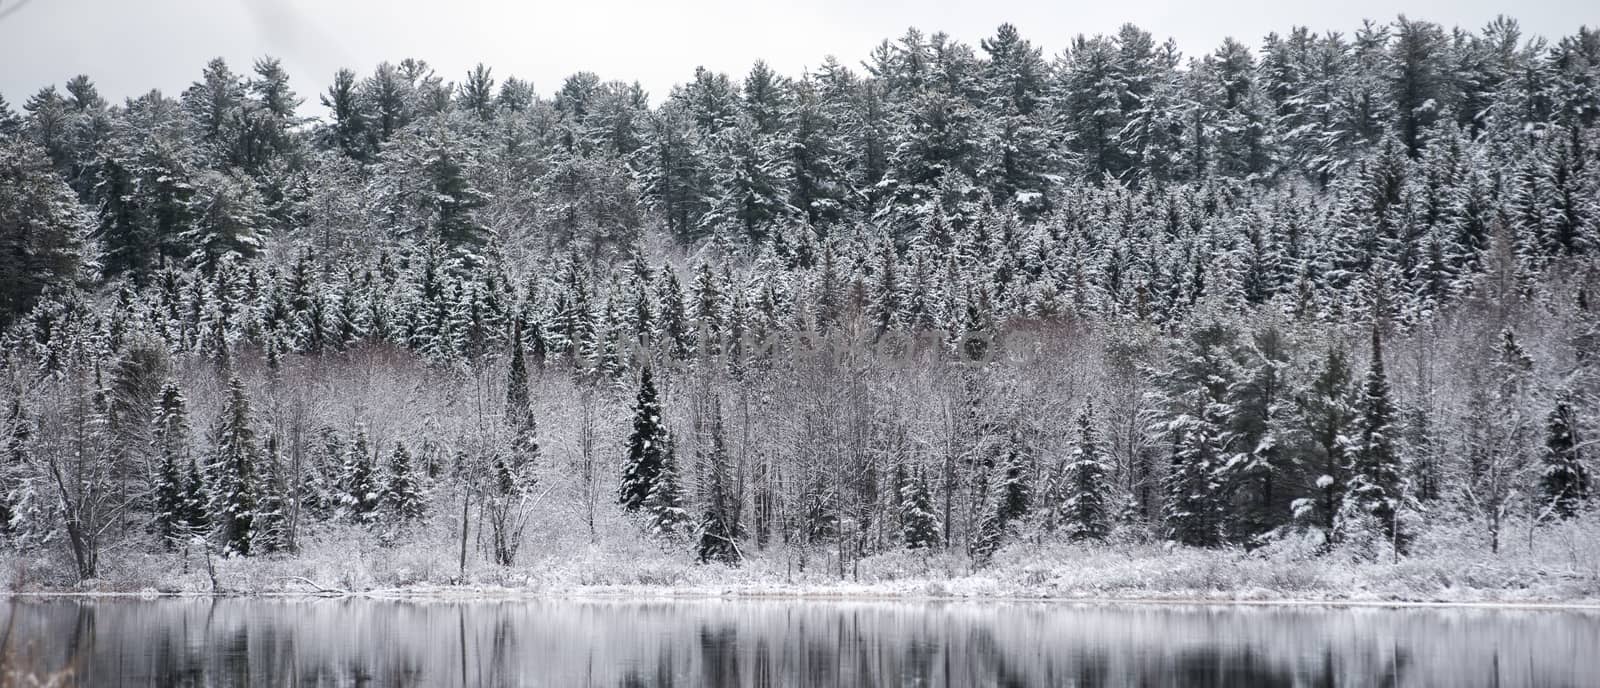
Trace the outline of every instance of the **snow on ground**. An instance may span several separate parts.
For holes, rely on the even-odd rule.
[[[1353,556],[1351,552],[1317,553],[1310,541],[1290,541],[1254,551],[1175,548],[1158,542],[1093,545],[1017,543],[1002,551],[989,568],[973,572],[964,556],[903,551],[866,558],[840,572],[836,558],[814,549],[802,568],[799,553],[776,550],[754,556],[738,568],[697,564],[689,554],[640,538],[609,538],[600,546],[529,547],[517,567],[495,567],[470,550],[465,579],[458,579],[458,550],[437,545],[443,538],[386,546],[357,532],[330,531],[307,543],[299,554],[215,560],[217,592],[228,594],[356,594],[458,598],[535,596],[660,597],[740,596],[821,599],[901,598],[912,599],[1050,599],[1073,600],[1390,603],[1399,602],[1600,604],[1600,542],[1592,522],[1545,528],[1533,542],[1508,543],[1498,555],[1460,545],[1459,534],[1441,533],[1414,545],[1412,554],[1395,561],[1389,556]],[[3,589],[19,592],[87,592],[141,594],[212,594],[213,588],[202,553],[128,554],[102,579],[83,586],[72,585],[67,563],[42,554],[0,554]]]

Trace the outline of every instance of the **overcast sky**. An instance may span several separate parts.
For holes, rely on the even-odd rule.
[[[1008,20],[1049,55],[1057,54],[1075,34],[1111,33],[1122,23],[1132,21],[1161,38],[1174,37],[1186,56],[1208,52],[1230,35],[1254,47],[1264,34],[1302,24],[1316,30],[1353,31],[1364,17],[1388,21],[1398,14],[1477,29],[1502,12],[1519,19],[1526,33],[1555,37],[1572,33],[1581,25],[1600,26],[1600,2],[1589,0],[1344,0],[1295,3],[1276,0],[1189,2],[1042,0],[571,0],[562,2],[487,0],[0,0],[0,89],[17,109],[35,89],[83,73],[91,76],[108,99],[118,100],[156,87],[173,96],[197,78],[206,60],[220,55],[241,72],[259,55],[282,58],[298,92],[312,107],[338,67],[351,67],[364,75],[379,62],[413,56],[427,60],[444,78],[455,81],[479,60],[491,66],[497,79],[512,74],[532,81],[540,94],[551,94],[566,74],[585,69],[608,79],[639,80],[656,101],[700,65],[741,76],[756,59],[764,59],[783,73],[796,74],[830,54],[855,67],[879,40],[900,35],[909,26],[944,31],[972,45]]]

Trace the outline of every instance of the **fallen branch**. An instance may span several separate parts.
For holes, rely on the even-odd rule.
[[[317,583],[307,578],[300,576],[287,576],[279,579],[286,581],[297,581],[314,588],[318,594],[346,596],[352,595],[351,591],[337,588],[330,588]]]

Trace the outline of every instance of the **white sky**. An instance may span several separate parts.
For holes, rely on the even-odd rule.
[[[198,77],[207,59],[221,55],[240,73],[259,55],[281,58],[310,114],[336,68],[349,66],[364,76],[377,62],[413,56],[427,60],[446,80],[457,80],[479,60],[493,67],[496,79],[512,74],[532,81],[540,94],[551,94],[567,74],[581,70],[596,71],[603,79],[639,80],[657,101],[701,65],[741,77],[756,59],[765,59],[783,74],[796,74],[832,53],[854,68],[880,39],[897,37],[909,26],[943,31],[974,45],[1002,22],[1014,22],[1025,36],[1053,56],[1076,34],[1109,33],[1130,20],[1162,39],[1173,36],[1187,56],[1211,51],[1228,35],[1254,46],[1269,31],[1284,33],[1295,25],[1352,33],[1364,17],[1387,21],[1398,14],[1477,29],[1501,12],[1519,19],[1526,33],[1554,38],[1600,23],[1600,2],[1589,0],[1327,0],[1297,3],[1284,0],[1215,0],[1211,2],[1036,0],[571,0],[565,2],[485,0],[0,0],[0,90],[16,108],[39,87],[85,72],[113,102],[156,87],[173,96]]]

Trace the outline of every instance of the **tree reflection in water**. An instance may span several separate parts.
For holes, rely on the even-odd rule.
[[[1001,603],[886,603],[723,601],[672,602],[550,601],[462,603],[364,600],[282,599],[54,600],[0,602],[14,626],[11,643],[28,643],[29,652],[0,651],[7,676],[68,670],[81,686],[620,686],[629,688],[691,686],[1085,686],[1580,686],[1600,672],[1600,616],[1584,612],[1466,609],[1323,609],[1296,607],[1108,606]]]

